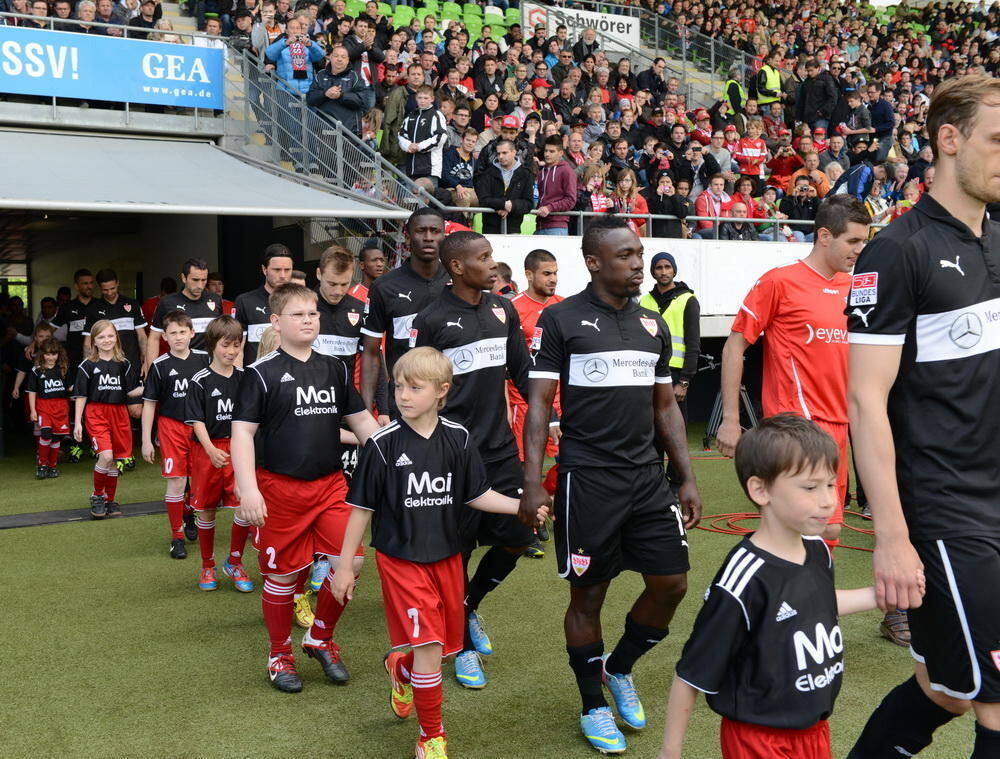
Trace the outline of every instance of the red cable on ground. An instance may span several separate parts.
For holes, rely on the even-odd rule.
[[[698,529],[715,533],[733,535],[743,535],[753,530],[739,525],[739,522],[755,519],[759,519],[760,515],[756,512],[735,512],[737,513],[718,514],[708,517],[707,521],[698,525]],[[870,529],[851,525],[845,521],[843,527],[854,532],[873,536],[874,531]],[[840,542],[838,548],[872,552],[872,548],[848,545]],[[859,512],[845,511],[845,516],[850,515],[859,517],[868,520],[865,516]]]

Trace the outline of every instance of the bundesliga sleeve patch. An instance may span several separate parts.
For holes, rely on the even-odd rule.
[[[876,305],[878,298],[878,272],[855,274],[852,278],[852,286],[849,305],[852,306]]]
[[[418,334],[418,330],[411,328],[409,332],[408,344],[410,349],[416,347],[416,342]]]
[[[533,351],[536,351],[540,349],[542,340],[543,330],[542,328],[535,328],[531,343],[530,349]]]

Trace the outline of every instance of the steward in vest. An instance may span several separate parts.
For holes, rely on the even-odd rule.
[[[739,113],[743,113],[745,104],[748,98],[748,93],[743,84],[743,64],[734,64],[729,70],[721,98],[727,105],[726,115],[731,117]]]
[[[783,57],[782,51],[777,48],[772,48],[764,66],[759,71],[756,78],[757,100],[762,111],[766,111],[766,106],[773,102],[783,100],[783,93],[781,76],[779,70]]]

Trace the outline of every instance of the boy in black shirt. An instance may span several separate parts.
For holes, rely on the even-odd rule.
[[[714,579],[678,665],[668,704],[664,744],[658,759],[680,759],[683,740],[698,691],[706,693],[709,706],[723,717],[721,732],[722,757],[772,756],[775,746],[782,745],[783,755],[806,759],[829,759],[831,755],[828,720],[841,684],[844,645],[837,615],[876,608],[874,587],[840,591],[834,589],[832,556],[820,536],[837,504],[837,446],[827,434],[806,418],[782,414],[768,419],[745,435],[736,448],[735,465],[743,489],[761,512],[760,527],[732,550]]]
[[[353,579],[350,557],[361,542],[373,513],[372,545],[375,549],[392,649],[410,647],[410,652],[392,651],[384,662],[392,684],[390,706],[397,717],[406,718],[415,705],[421,730],[416,747],[416,759],[446,759],[446,738],[441,719],[441,659],[461,651],[464,636],[463,575],[463,505],[492,513],[517,514],[518,501],[489,489],[484,465],[467,429],[439,415],[452,381],[452,362],[432,347],[413,348],[398,361],[393,371],[398,418],[368,439],[347,500],[353,506],[333,584],[335,597],[344,603],[351,598]],[[548,509],[540,506],[536,518],[543,519]]]

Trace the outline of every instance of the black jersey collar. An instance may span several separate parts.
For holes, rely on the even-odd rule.
[[[597,296],[593,289],[592,284],[588,283],[585,289],[587,297],[591,304],[600,309],[610,313],[620,313],[625,314],[639,310],[639,306],[634,300],[630,298],[622,309],[617,309],[612,306]]]
[[[989,242],[991,238],[990,221],[984,210],[983,233],[981,238],[976,236],[968,226],[955,217],[934,198],[929,194],[925,193],[913,207],[936,221],[947,224],[956,230],[964,237],[970,240]]]
[[[452,284],[447,284],[442,292],[442,298],[451,306],[458,308],[464,308],[470,310],[475,310],[485,303],[486,293],[482,292],[479,302],[474,304],[468,302],[454,294]]]
[[[417,273],[412,266],[412,258],[407,258],[400,268],[404,269],[408,275],[415,279],[425,282],[432,283],[448,277],[447,273],[443,264],[439,263],[436,275],[432,278],[428,279]]]

